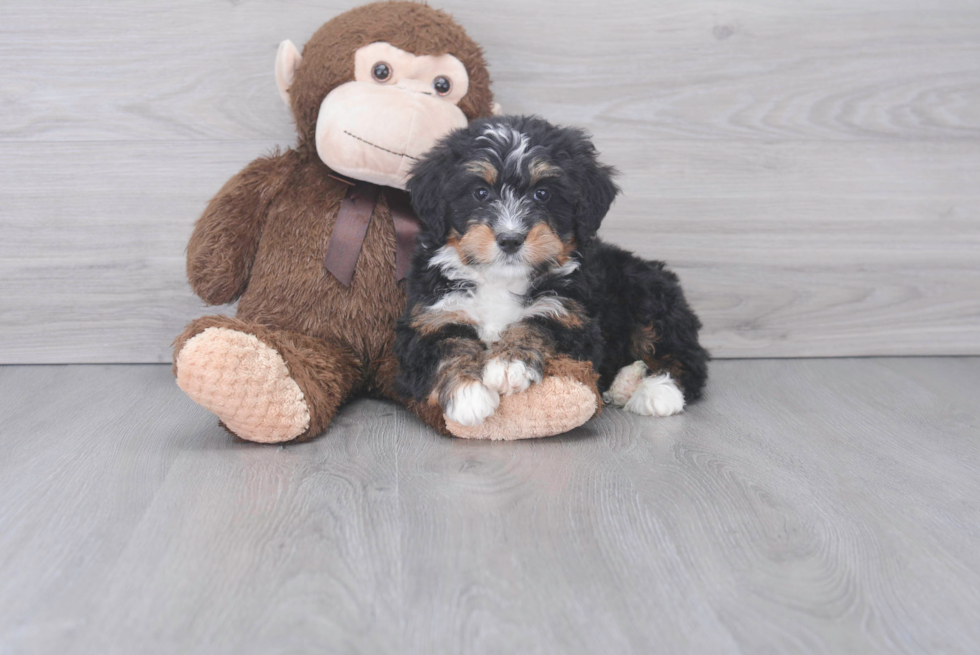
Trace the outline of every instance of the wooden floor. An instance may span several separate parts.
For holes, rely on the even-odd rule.
[[[327,435],[307,444],[268,448],[234,440],[179,392],[166,365],[0,367],[0,654],[29,653],[754,653],[980,653],[980,358],[717,361],[706,400],[676,418],[648,419],[610,410],[584,428],[560,438],[521,443],[475,443],[441,438],[394,405],[361,399],[344,409]]]

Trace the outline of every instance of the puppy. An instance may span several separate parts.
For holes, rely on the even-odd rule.
[[[409,280],[407,309],[396,330],[403,393],[440,406],[448,418],[463,425],[479,425],[497,409],[500,395],[518,393],[541,380],[545,361],[560,355],[591,362],[600,376],[599,388],[604,400],[639,414],[661,416],[676,414],[701,395],[707,376],[708,353],[698,343],[699,320],[687,304],[677,278],[659,262],[645,261],[594,236],[618,191],[612,180],[613,169],[598,162],[595,149],[583,131],[556,127],[536,117],[499,117],[475,121],[444,138],[415,168],[407,186],[422,226]]]

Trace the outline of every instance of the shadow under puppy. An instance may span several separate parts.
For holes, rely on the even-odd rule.
[[[700,322],[685,300],[678,278],[660,262],[645,261],[594,236],[619,189],[612,182],[613,169],[598,162],[595,148],[581,130],[556,127],[536,117],[500,117],[477,120],[445,137],[415,168],[407,187],[422,225],[409,282],[408,305],[395,334],[402,390],[410,397],[441,406],[448,418],[466,426],[480,424],[497,409],[500,395],[520,392],[541,380],[546,361],[559,355],[591,362],[600,376],[599,389],[604,399],[638,414],[664,416],[675,414],[700,396],[706,380],[709,355],[698,343]]]

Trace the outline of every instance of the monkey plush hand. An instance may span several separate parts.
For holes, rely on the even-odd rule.
[[[293,113],[298,134],[297,147],[257,159],[225,184],[199,218],[188,246],[187,273],[194,292],[210,305],[238,302],[236,317],[210,316],[194,320],[175,341],[174,370],[179,387],[195,401],[216,414],[226,428],[243,439],[271,443],[312,437],[324,431],[340,405],[357,393],[404,402],[434,428],[468,438],[520,438],[561,433],[586,421],[599,407],[593,372],[558,362],[532,390],[507,397],[491,420],[472,428],[446,422],[438,405],[405,400],[395,383],[398,366],[394,351],[394,326],[405,305],[404,279],[418,226],[403,190],[410,168],[443,134],[494,112],[490,81],[481,50],[447,14],[412,2],[379,2],[350,10],[320,27],[300,53],[288,40],[279,47],[275,70],[279,91]]]

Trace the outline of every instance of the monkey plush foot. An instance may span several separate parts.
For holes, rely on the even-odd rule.
[[[497,411],[478,426],[464,426],[446,419],[446,429],[456,437],[472,439],[512,440],[552,436],[566,432],[583,424],[599,411],[601,404],[596,385],[597,377],[590,364],[562,358],[549,363],[542,381],[532,385],[526,391],[501,397]]]
[[[291,377],[284,361],[278,352],[251,334],[221,327],[210,327],[186,341],[176,357],[177,385],[193,400],[218,416],[227,428],[242,439],[265,443],[275,443],[292,440],[307,430],[310,424],[310,412],[302,391]]]

